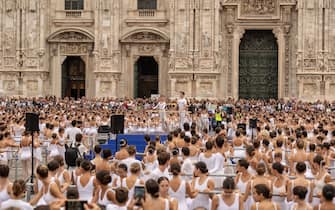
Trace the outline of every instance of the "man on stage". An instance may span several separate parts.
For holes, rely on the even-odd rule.
[[[185,94],[182,90],[180,93],[180,97],[177,102],[179,115],[180,119],[180,128],[183,128],[183,124],[185,123],[185,120],[187,108],[187,100],[185,98]]]

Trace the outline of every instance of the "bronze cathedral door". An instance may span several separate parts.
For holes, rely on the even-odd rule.
[[[271,30],[247,30],[242,39],[239,50],[240,57],[239,60],[239,98],[246,99],[278,99],[278,48],[276,39]]]

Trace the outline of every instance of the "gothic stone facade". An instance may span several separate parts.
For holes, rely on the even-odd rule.
[[[239,98],[239,45],[247,30],[271,30],[276,38],[278,46],[278,98],[298,98],[304,100],[335,99],[335,0],[157,0],[157,8],[153,10],[138,10],[137,0],[84,0],[83,10],[65,10],[64,0],[0,0],[0,91],[5,95],[41,96],[48,95],[62,96],[62,64],[68,56],[80,56],[85,64],[85,81],[86,96],[90,98],[99,97],[134,97],[134,65],[140,56],[152,56],[159,65],[159,93],[174,98],[180,90],[185,91],[188,97],[209,98]]]

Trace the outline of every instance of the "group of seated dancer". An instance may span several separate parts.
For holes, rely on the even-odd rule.
[[[159,137],[152,139],[148,136],[137,141],[145,141],[147,145],[142,157],[138,157],[136,145],[129,145],[125,139],[120,141],[120,150],[113,154],[110,150],[104,149],[95,142],[93,160],[84,159],[90,148],[86,141],[97,134],[97,127],[108,123],[110,101],[104,102],[98,101],[94,102],[86,101],[65,103],[61,101],[40,101],[37,109],[33,104],[22,105],[16,101],[0,106],[2,113],[0,117],[0,209],[66,209],[74,203],[83,203],[83,209],[138,210],[261,210],[331,210],[335,208],[335,115],[331,110],[332,105],[274,101],[267,102],[257,101],[239,101],[233,104],[233,113],[221,113],[221,117],[217,115],[214,130],[210,132],[208,122],[204,123],[207,112],[208,101],[199,105],[199,111],[189,118],[185,117],[183,127],[170,129],[166,142],[161,142]],[[40,132],[28,133],[24,131],[24,112],[40,110]],[[6,148],[16,148],[23,167],[22,179],[11,180],[13,172],[12,151]],[[32,156],[32,147],[34,152],[34,193],[28,200],[25,195],[27,189],[25,180],[30,176],[30,163]],[[79,149],[79,154],[74,166],[69,167],[65,154],[66,144]],[[140,112],[132,110],[127,112],[126,120]],[[254,118],[258,118],[256,127],[251,126],[249,121]],[[42,156],[43,146],[47,146],[46,161]],[[118,106],[128,109],[128,105],[119,101]],[[148,116],[142,115],[139,120],[147,120]],[[170,116],[178,117],[178,112]],[[13,107],[18,111],[10,112]]]

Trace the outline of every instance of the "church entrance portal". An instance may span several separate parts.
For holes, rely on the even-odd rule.
[[[134,94],[135,98],[142,98],[146,97],[147,98],[151,96],[153,94],[158,94],[158,73],[159,69],[158,64],[154,58],[155,57],[149,56],[142,56],[136,61],[135,65],[134,70],[135,68],[134,75]]]
[[[83,60],[78,56],[68,56],[65,60],[62,65],[62,97],[71,97],[77,99],[82,97],[85,96],[85,64]]]
[[[241,42],[239,50],[240,50],[239,69],[239,97],[245,99],[278,99],[278,47],[276,39],[271,30],[247,30]]]

